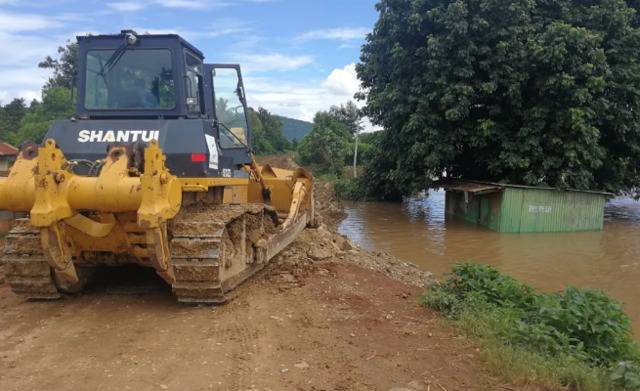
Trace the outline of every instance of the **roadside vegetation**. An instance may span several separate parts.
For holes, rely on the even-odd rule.
[[[377,133],[364,133],[362,124],[363,113],[351,100],[345,104],[330,107],[328,111],[319,111],[314,118],[314,126],[298,145],[296,151],[296,159],[298,163],[312,170],[315,176],[325,181],[331,182],[338,197],[351,200],[366,200],[370,198],[366,186],[366,177],[363,167],[372,159],[376,141]],[[354,170],[354,156],[358,156],[355,160],[355,173]]]
[[[267,110],[261,107],[256,110],[250,108],[247,114],[252,132],[253,141],[252,145],[254,152],[258,155],[266,155],[286,153],[292,150],[292,143],[283,135],[283,124],[282,119],[274,115]]]
[[[609,390],[640,390],[640,349],[632,338],[630,321],[619,303],[598,290],[569,288],[560,293],[536,294],[532,288],[500,273],[490,266],[468,263],[455,265],[448,279],[431,286],[421,299],[423,305],[439,312],[449,319],[463,333],[479,340],[483,357],[490,370],[503,377],[507,381],[519,384],[536,384],[559,390],[569,389],[594,391]]]

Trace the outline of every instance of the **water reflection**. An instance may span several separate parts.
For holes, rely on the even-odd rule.
[[[625,303],[625,307],[634,322],[634,330],[640,330],[640,203],[629,199],[616,199],[609,202],[605,209],[604,231],[570,233],[502,234],[444,215],[444,191],[431,191],[428,197],[408,200],[401,204],[387,203],[346,203],[347,218],[342,222],[339,231],[369,250],[384,250],[400,258],[411,261],[437,274],[448,272],[452,263],[462,260],[473,260],[493,265],[519,279],[544,290],[561,290],[567,285],[599,288]]]

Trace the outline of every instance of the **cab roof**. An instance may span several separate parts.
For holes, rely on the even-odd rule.
[[[204,55],[201,51],[177,34],[150,34],[146,33],[140,34],[132,30],[123,30],[118,34],[83,35],[76,37],[79,43],[83,41],[89,44],[93,41],[100,41],[124,39],[127,33],[132,33],[141,39],[165,39],[179,42],[183,46],[187,48],[202,59],[204,59]]]

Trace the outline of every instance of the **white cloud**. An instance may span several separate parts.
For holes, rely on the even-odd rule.
[[[17,32],[34,31],[58,27],[62,24],[54,18],[42,15],[21,13],[13,13],[2,11],[0,9],[0,32]]]
[[[360,90],[360,82],[357,77],[355,64],[350,64],[342,68],[334,69],[329,75],[323,83],[323,86],[338,95],[345,95],[352,96]]]
[[[127,1],[129,2],[124,1],[126,2],[120,2],[108,3],[107,6],[112,9],[117,11],[126,12],[133,12],[141,10],[145,8],[145,5],[139,2],[135,2]]]
[[[331,106],[344,104],[350,100],[362,108],[363,102],[354,100],[353,95],[361,89],[355,70],[355,64],[349,64],[341,68],[333,69],[326,78],[304,83],[293,83],[282,80],[276,80],[272,78],[257,77],[250,72],[246,72],[245,83],[248,102],[252,107],[263,107],[276,114],[308,121],[312,121],[318,111],[328,110]],[[381,129],[372,125],[366,117],[363,123],[365,133]]]
[[[107,7],[115,11],[126,12],[136,12],[152,6],[157,6],[174,9],[201,10],[209,8],[214,8],[226,7],[251,3],[255,4],[268,3],[279,1],[280,0],[155,0],[151,1],[140,1],[136,2],[118,1],[112,2],[107,4]]]
[[[250,32],[252,30],[240,23],[233,25],[232,24],[218,23],[217,26],[208,29],[204,28],[200,30],[187,30],[180,28],[150,28],[138,26],[135,26],[131,29],[141,34],[177,34],[188,40],[195,40],[203,38],[212,38],[230,35],[246,33]]]
[[[195,0],[157,0],[157,4],[158,4],[164,7],[170,8],[193,9],[200,9],[205,8],[211,5],[217,5],[221,2],[214,2]]]
[[[38,68],[37,64],[48,54],[55,54],[57,47],[67,39],[66,34],[62,37],[59,33],[65,22],[74,19],[74,14],[43,15],[28,13],[17,13],[0,10],[0,101],[5,103],[16,97],[22,97],[28,100],[39,98],[42,85],[46,82],[49,72]]]
[[[350,70],[355,68],[355,64],[349,64],[342,68],[335,69],[324,79],[302,83],[293,83],[282,80],[275,80],[271,78],[259,77],[254,76],[251,71],[247,70],[245,84],[248,99],[250,104],[255,107],[262,106],[275,113],[296,118],[311,121],[317,111],[326,110],[333,105],[344,104],[349,100],[353,100],[353,94],[359,90],[359,82],[355,73]]]
[[[5,104],[10,102],[13,98],[20,97],[25,99],[28,103],[34,99],[41,99],[41,88],[48,78],[48,72],[44,70],[27,67],[22,68],[6,69],[0,69],[0,104]]]
[[[14,67],[25,66],[34,66],[48,54],[54,54],[59,44],[65,42],[54,37],[44,37],[25,35],[21,34],[17,35],[5,33],[0,31],[0,67],[10,66]],[[0,71],[0,78],[2,74]]]
[[[313,57],[306,55],[292,56],[279,53],[257,53],[253,54],[237,54],[232,58],[241,63],[243,68],[248,72],[255,72],[253,73],[276,71],[289,71],[301,68],[313,62]]]
[[[346,41],[364,38],[369,31],[369,29],[363,28],[333,28],[331,29],[325,29],[309,31],[299,35],[296,39],[300,41],[317,40],[335,40]]]
[[[220,27],[202,31],[203,32],[196,32],[196,36],[198,35],[208,37],[216,37],[235,34],[244,33],[251,31],[251,29],[247,27],[243,27],[239,24],[238,26]]]

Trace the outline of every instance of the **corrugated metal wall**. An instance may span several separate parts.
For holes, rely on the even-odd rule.
[[[499,232],[559,232],[601,230],[603,226],[604,205],[606,200],[606,196],[598,194],[549,190],[541,190],[526,188],[507,188],[504,191],[476,196],[469,194],[467,203],[462,192],[447,191],[446,196],[446,212],[469,222],[482,225]]]
[[[578,192],[526,189],[512,188],[505,188],[501,210],[503,218],[501,219],[500,232],[557,232],[601,230],[603,225],[604,205],[606,200],[604,195]]]

